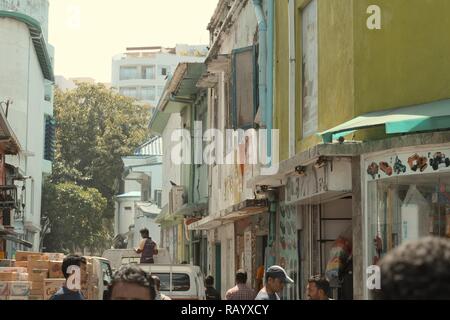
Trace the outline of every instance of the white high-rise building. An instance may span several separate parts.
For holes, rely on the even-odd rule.
[[[208,51],[206,46],[177,45],[175,48],[151,47],[137,47],[127,48],[127,52],[114,56],[112,64],[112,88],[123,95],[134,98],[140,102],[156,107],[163,91],[167,80],[176,68],[179,63],[186,62],[203,62]]]

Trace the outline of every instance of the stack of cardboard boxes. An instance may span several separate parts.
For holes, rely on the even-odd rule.
[[[10,267],[6,267],[0,268],[0,300],[42,300],[50,298],[62,285],[65,280],[62,274],[61,267],[64,254],[56,253],[48,253],[26,252],[18,251],[16,254],[16,260],[4,260],[0,262],[0,265],[5,265],[9,263]]]

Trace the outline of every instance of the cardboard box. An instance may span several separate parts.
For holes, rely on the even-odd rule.
[[[9,282],[0,282],[0,296],[8,296],[10,292],[9,289]]]
[[[31,283],[31,289],[34,290],[43,290],[44,288],[44,281],[35,281]]]
[[[29,297],[27,296],[10,296],[9,295],[8,300],[29,300]]]
[[[29,281],[29,274],[27,273],[19,273],[19,279],[17,280],[22,281]]]
[[[18,281],[19,277],[19,274],[15,272],[11,272],[7,273],[6,272],[4,273],[0,273],[0,281]]]
[[[60,261],[50,261],[49,278],[53,278],[58,279],[64,278],[64,276],[62,270],[62,262]]]
[[[32,273],[29,276],[29,280],[33,282],[44,282],[44,280],[48,278],[48,274],[47,270],[34,269]],[[41,271],[43,272],[40,272]]]
[[[64,279],[46,279],[44,282],[44,299],[46,300],[50,299],[53,295],[54,294],[64,285],[66,280]]]
[[[14,267],[0,267],[0,273],[12,273],[10,272],[19,273],[27,273],[27,269],[26,268]]]
[[[65,256],[63,253],[44,253],[44,255],[49,259],[47,260],[54,261],[58,261],[62,262],[64,260]]]
[[[18,251],[17,251],[15,255],[15,260],[18,261],[28,261],[28,257],[31,256],[43,256],[43,254],[38,252],[19,251]]]
[[[16,261],[14,266],[16,267],[27,268],[28,268],[28,261]]]
[[[26,281],[12,281],[14,282],[10,282],[9,287],[10,295],[13,296],[27,296],[30,294],[31,284],[30,282]]]
[[[0,267],[14,267],[15,263],[15,260],[3,259],[1,260],[0,261]]]
[[[43,288],[41,289],[31,289],[30,291],[30,295],[37,296],[44,296],[44,290]]]
[[[30,298],[27,300],[44,300],[44,296],[42,295],[31,295],[27,298]]]
[[[50,266],[50,262],[47,260],[39,260],[35,261],[32,261],[28,263],[28,273],[33,273],[31,272],[35,269],[44,269],[49,270]]]

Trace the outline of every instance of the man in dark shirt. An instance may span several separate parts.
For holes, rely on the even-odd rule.
[[[205,286],[206,300],[221,300],[221,296],[219,292],[214,288],[214,279],[212,276],[208,276],[205,280]]]
[[[157,244],[153,241],[149,235],[149,231],[147,228],[143,228],[145,229],[140,230],[141,236],[143,238],[140,243],[138,248],[135,249],[135,253],[141,254],[140,264],[153,264],[154,262],[154,255],[157,254]]]
[[[81,268],[85,267],[86,263],[86,258],[76,255],[68,255],[64,260],[62,266],[62,271],[65,278],[66,282],[49,300],[85,300],[85,299],[79,290],[72,290],[67,287],[67,279],[73,274],[68,274],[68,268],[71,266],[77,266]]]

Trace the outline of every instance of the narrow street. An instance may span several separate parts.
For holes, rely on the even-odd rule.
[[[0,10],[0,300],[406,300],[450,299],[450,46],[442,30],[450,29],[450,1],[396,0],[321,1],[317,0],[166,0],[162,1],[2,0]],[[269,314],[262,304],[259,308],[223,309],[226,314]],[[190,306],[180,314],[197,315]]]

